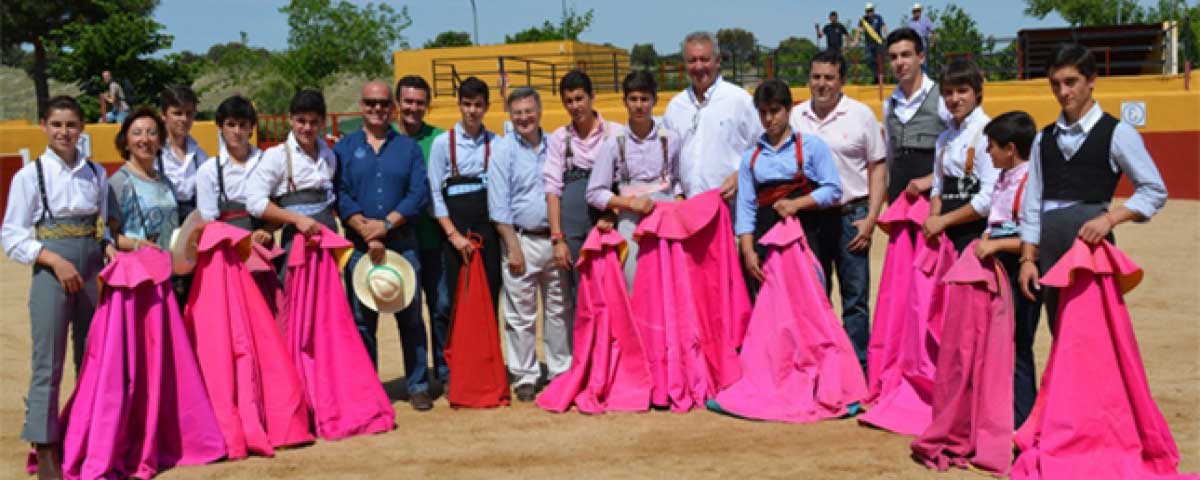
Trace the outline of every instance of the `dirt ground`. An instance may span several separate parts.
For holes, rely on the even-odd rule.
[[[381,376],[397,410],[397,429],[385,434],[317,444],[278,453],[275,457],[173,469],[160,476],[165,479],[366,478],[638,478],[985,478],[963,471],[938,476],[910,461],[909,438],[863,427],[850,419],[802,426],[739,420],[699,410],[683,415],[663,412],[593,416],[545,413],[529,403],[485,411],[453,410],[440,398],[431,412],[415,413],[401,397],[403,372],[396,329],[380,322]],[[1174,200],[1148,225],[1124,225],[1117,230],[1118,245],[1147,271],[1145,281],[1127,297],[1152,391],[1171,428],[1182,455],[1181,471],[1200,471],[1200,293],[1200,202]],[[0,333],[0,478],[24,478],[22,467],[28,446],[19,439],[28,374],[29,338],[27,306],[29,271],[15,262],[2,261],[0,271]],[[1043,325],[1036,344],[1040,369],[1044,364],[1051,339]],[[872,266],[877,286],[885,239],[877,234]],[[73,378],[64,379],[64,393],[73,389]]]

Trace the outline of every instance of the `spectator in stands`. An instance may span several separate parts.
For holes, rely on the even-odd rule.
[[[928,16],[924,16],[922,10],[922,5],[919,3],[913,3],[910,20],[907,22],[907,26],[917,32],[921,37],[927,52],[931,52],[936,41],[936,33],[934,25],[932,21]],[[922,64],[922,71],[928,74],[928,54],[925,61]]]
[[[855,30],[854,44],[858,44],[861,39],[863,41],[866,64],[870,73],[872,84],[878,82],[881,75],[880,68],[880,57],[884,54],[883,44],[887,34],[886,25],[882,17],[874,13],[874,3],[866,3],[865,8],[865,13],[860,19]]]
[[[826,38],[826,50],[842,51],[844,43],[844,37],[849,33],[845,26],[839,22],[837,11],[832,11],[829,15],[829,23],[822,28],[819,24],[816,26],[818,39],[823,37]]]
[[[102,121],[109,123],[122,123],[128,115],[130,110],[130,106],[127,100],[127,95],[123,87],[113,78],[112,73],[108,70],[102,71],[102,79],[106,86],[107,91],[101,94],[102,101],[109,106]]]

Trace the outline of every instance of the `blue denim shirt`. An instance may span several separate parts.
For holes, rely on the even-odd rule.
[[[365,131],[361,130],[350,134],[338,142],[333,149],[338,159],[339,178],[338,211],[343,221],[358,213],[372,219],[383,219],[392,211],[399,213],[409,222],[415,221],[428,205],[429,190],[422,151],[415,141],[389,128],[386,139],[377,154],[367,141]],[[358,233],[349,228],[346,235],[353,241]]]

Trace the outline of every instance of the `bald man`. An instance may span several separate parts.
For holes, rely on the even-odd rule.
[[[386,83],[374,81],[363,86],[359,103],[364,127],[340,140],[333,149],[338,159],[338,209],[347,237],[354,245],[354,251],[345,269],[346,290],[358,329],[372,361],[377,364],[378,353],[376,335],[379,313],[358,301],[351,283],[353,270],[359,261],[367,260],[375,264],[381,264],[386,250],[391,250],[405,257],[420,277],[420,266],[414,221],[428,206],[429,190],[422,150],[414,140],[396,131],[392,126],[396,110],[390,86]],[[394,314],[400,334],[410,403],[415,410],[424,411],[433,408],[429,392],[426,331],[421,318],[421,291],[413,285],[404,285],[416,291],[415,297],[406,309]]]

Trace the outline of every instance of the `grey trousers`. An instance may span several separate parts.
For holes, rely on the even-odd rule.
[[[1068,207],[1043,212],[1041,216],[1041,234],[1039,244],[1039,265],[1041,274],[1045,275],[1073,245],[1083,224],[1105,213],[1108,208],[1106,203],[1078,203]],[[1058,288],[1049,287],[1042,294],[1052,335],[1057,331],[1057,312],[1059,296]],[[1108,241],[1116,243],[1110,231]]]
[[[640,214],[627,211],[623,211],[618,215],[617,230],[626,241],[627,250],[623,266],[627,290],[632,295],[634,279],[636,272],[639,247],[638,242],[633,238],[633,234],[642,218]],[[650,199],[658,201],[673,201],[675,196],[664,192],[649,194]]]
[[[98,302],[97,276],[102,266],[103,252],[95,238],[68,238],[62,239],[41,240],[44,246],[72,263],[85,281],[83,288],[77,293],[68,295],[62,288],[52,269],[39,265],[34,266],[29,302],[32,349],[30,386],[26,398],[26,414],[21,438],[33,443],[56,443],[59,439],[59,397],[69,324],[71,327],[71,336],[76,374],[81,365],[86,344],[87,332]]]

